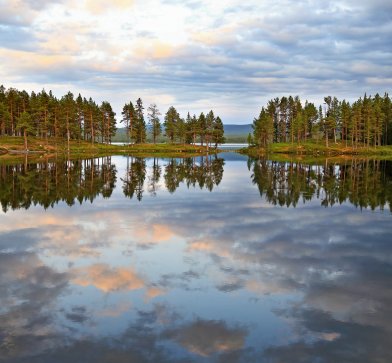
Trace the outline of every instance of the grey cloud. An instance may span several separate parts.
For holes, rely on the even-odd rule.
[[[39,12],[52,5],[55,3],[61,3],[65,1],[61,0],[40,0],[36,1],[34,0],[30,0],[19,2],[19,4],[15,4],[15,2],[1,0],[0,3],[1,8],[0,15],[0,24],[11,25],[15,25],[30,26],[33,22]]]
[[[14,230],[7,232],[0,233],[0,253],[15,252],[22,252],[29,248],[34,246],[37,242],[37,233],[36,229],[32,228],[26,228],[24,229]]]
[[[231,292],[242,289],[245,285],[243,281],[239,281],[237,282],[227,282],[217,286],[217,289],[223,292]]]
[[[74,306],[69,312],[65,314],[65,318],[69,320],[74,323],[82,324],[89,320],[89,316],[88,316],[86,307],[82,306]]]
[[[273,4],[243,5],[226,8],[215,27],[223,26],[230,22],[224,17],[238,14],[235,30],[211,45],[191,42],[178,49],[173,57],[165,59],[147,59],[141,64],[135,64],[131,59],[121,66],[119,71],[91,70],[91,64],[72,63],[44,70],[31,68],[11,71],[18,80],[29,79],[39,84],[72,84],[76,87],[85,87],[96,90],[107,89],[113,94],[119,90],[127,92],[131,83],[134,89],[143,91],[156,90],[176,96],[178,104],[190,104],[208,97],[212,103],[227,97],[222,106],[225,110],[221,114],[225,122],[250,122],[254,115],[250,113],[258,109],[270,98],[287,94],[298,94],[305,98],[320,99],[325,95],[333,93],[340,97],[351,99],[361,96],[365,91],[371,94],[385,92],[390,85],[387,80],[392,77],[390,62],[392,51],[390,36],[392,25],[389,1],[380,1],[368,3],[349,1],[341,2],[294,2],[280,1]],[[167,0],[166,3],[185,6],[200,12],[203,2]],[[34,8],[43,9],[49,5],[48,1],[34,3]],[[117,102],[118,114],[124,100],[118,100],[113,97],[112,102]],[[22,47],[34,47],[32,42],[22,42]],[[24,30],[7,38],[16,37],[20,40]],[[237,107],[239,116],[232,114],[232,107]],[[144,38],[152,37],[148,32],[140,33]],[[108,35],[98,34],[99,38],[105,39]],[[240,107],[246,103],[250,107]],[[4,44],[12,43],[7,39]],[[154,66],[154,73],[149,69]],[[367,65],[361,68],[358,64]]]
[[[65,0],[28,0],[24,2],[27,3],[29,7],[35,10],[42,10],[49,6],[50,6],[57,3],[58,4],[65,3]]]
[[[59,342],[59,337],[55,331],[54,318],[55,314],[50,307],[58,297],[68,287],[68,275],[64,273],[59,273],[44,265],[35,254],[18,252],[18,254],[0,254],[0,299],[2,303],[0,335],[3,341],[0,345],[0,361],[9,362],[19,361],[48,349]]]
[[[382,363],[391,361],[392,356],[388,348],[386,349],[391,343],[390,335],[377,328],[371,327],[364,327],[353,322],[342,322],[320,311],[308,309],[300,310],[295,309],[287,315],[294,316],[300,320],[302,324],[310,330],[319,334],[319,339],[314,342],[306,342],[305,339],[285,346],[273,347],[269,348],[265,351],[264,356],[269,362],[279,362],[288,360],[295,363],[299,362],[306,363],[310,363],[315,361],[328,362],[338,361],[363,363],[371,361],[378,361]]]

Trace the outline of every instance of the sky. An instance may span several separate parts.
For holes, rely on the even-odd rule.
[[[331,95],[353,101],[365,94],[392,92],[392,0],[344,0],[338,1],[296,0],[134,0],[0,0],[0,85],[29,91],[52,90],[58,98],[69,91],[100,102],[106,100],[112,104],[119,121],[123,104],[141,97],[146,108],[155,102],[163,115],[172,104],[184,118],[187,112],[198,114],[212,109],[227,124],[249,124],[271,98],[293,95],[297,95],[318,105],[323,103],[324,96]]]

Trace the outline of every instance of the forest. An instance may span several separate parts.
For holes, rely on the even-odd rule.
[[[318,108],[307,100],[303,106],[299,96],[276,98],[269,101],[266,107],[262,107],[259,116],[253,120],[253,135],[249,135],[249,142],[260,147],[266,147],[272,143],[303,143],[311,140],[324,143],[328,148],[329,144],[340,142],[342,146],[355,148],[360,147],[373,147],[392,144],[392,104],[389,96],[386,92],[382,98],[378,93],[374,97],[365,95],[351,104],[345,100],[340,101],[335,97],[330,96],[324,97],[324,104]]]
[[[29,135],[39,137],[46,141],[50,138],[62,139],[68,143],[68,150],[70,140],[81,140],[93,143],[103,143],[110,144],[117,128],[116,119],[116,114],[109,102],[103,101],[100,105],[91,98],[84,98],[79,93],[76,97],[70,92],[59,98],[55,97],[51,91],[32,92],[20,91],[14,88],[5,89],[4,85],[0,87],[0,136],[23,136],[25,141],[25,147],[27,151],[27,139]],[[137,144],[146,143],[147,133],[151,134],[153,143],[155,143],[158,136],[163,132],[171,143],[193,143],[200,142],[208,147],[219,144],[224,142],[224,132],[222,120],[211,110],[206,115],[202,112],[199,116],[187,114],[187,118],[183,119],[172,105],[165,114],[163,123],[160,118],[161,114],[156,104],[151,104],[147,109],[147,123],[145,119],[144,107],[142,100],[138,98],[135,105],[131,102],[125,104],[122,110],[120,122],[125,125],[129,142]]]

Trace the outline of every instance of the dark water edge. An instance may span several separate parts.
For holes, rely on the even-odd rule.
[[[250,159],[230,152],[208,158],[176,159],[152,159],[113,157],[56,163],[41,163],[0,166],[0,200],[2,208],[0,223],[0,362],[377,362],[391,362],[392,264],[391,228],[392,166],[388,161],[352,159],[341,163],[322,162],[318,165]]]

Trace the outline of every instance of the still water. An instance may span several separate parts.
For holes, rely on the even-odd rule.
[[[185,159],[150,159],[114,157],[68,162],[23,163],[18,165],[0,165],[0,362],[114,362],[234,362],[392,362],[392,166],[391,162],[372,160],[325,161],[314,165],[253,159],[227,152],[218,157]]]

